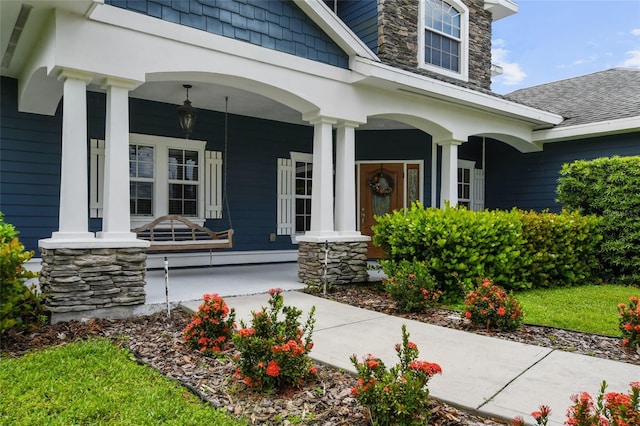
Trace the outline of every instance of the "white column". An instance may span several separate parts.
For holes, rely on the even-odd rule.
[[[445,202],[449,202],[449,206],[456,206],[458,201],[457,178],[458,146],[463,143],[460,141],[450,141],[437,143],[442,146],[441,182],[440,201],[440,207],[445,208]]]
[[[81,240],[94,238],[94,234],[88,231],[88,209],[87,126],[86,86],[93,78],[92,74],[75,70],[63,69],[58,78],[64,82],[63,97],[62,142],[59,222],[59,230],[52,233],[52,239],[71,240]]]
[[[335,235],[334,228],[333,184],[333,150],[332,125],[336,124],[336,120],[331,119],[324,117],[318,117],[311,122],[314,126],[313,155],[313,167],[311,209],[311,220],[310,231],[305,232],[307,236],[320,237]]]
[[[349,122],[342,122],[338,124],[336,134],[336,174],[335,197],[335,230],[342,235],[353,236],[361,236],[360,232],[356,231],[356,219],[357,215],[356,206],[355,151],[355,128],[360,124]]]
[[[136,234],[131,232],[130,220],[129,155],[129,119],[128,98],[129,90],[135,86],[135,82],[127,80],[112,78],[107,78],[101,86],[107,90],[106,106],[104,196],[103,201],[103,230],[96,236],[100,238],[126,240],[136,238]]]

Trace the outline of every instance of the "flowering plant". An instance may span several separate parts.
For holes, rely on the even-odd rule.
[[[427,385],[431,377],[442,372],[441,368],[438,364],[417,360],[419,352],[416,344],[409,341],[409,335],[404,324],[402,330],[402,345],[397,344],[395,348],[400,362],[393,367],[387,370],[382,360],[369,355],[359,361],[354,353],[350,359],[357,371],[357,385],[353,387],[351,393],[359,402],[370,410],[372,423],[379,426],[394,425],[420,425],[427,424],[430,416],[429,405],[429,392]]]
[[[599,395],[595,401],[588,392],[582,392],[571,397],[573,404],[568,410],[565,424],[571,426],[625,426],[640,425],[640,382],[631,382],[629,394],[614,392],[605,393],[607,385],[603,380]],[[546,406],[541,406],[540,410],[532,413],[537,425],[547,425],[550,409]],[[511,425],[516,426],[524,425],[523,417],[517,417],[512,420]]]
[[[480,285],[474,290],[467,293],[465,300],[465,318],[469,319],[473,324],[488,328],[495,327],[502,331],[514,330],[518,328],[522,325],[524,314],[516,298],[499,286],[493,284],[490,279],[484,279]]]
[[[629,305],[622,303],[618,305],[619,319],[619,326],[622,333],[622,345],[633,350],[640,351],[640,298],[633,296],[629,300]]]
[[[392,276],[388,279],[383,281],[384,289],[398,304],[398,309],[403,312],[420,312],[434,306],[438,301],[442,295],[442,291],[436,289],[437,285],[435,278],[429,272],[423,262],[411,262],[404,260],[396,265]]]
[[[233,338],[236,348],[239,352],[238,365],[236,376],[241,377],[248,386],[266,390],[300,385],[308,377],[317,372],[308,355],[313,346],[311,337],[315,321],[314,317],[315,307],[312,307],[305,325],[301,328],[298,320],[303,312],[295,307],[284,306],[284,300],[281,289],[270,289],[269,310],[264,306],[260,312],[252,312],[252,323],[249,328],[242,320],[241,327]],[[284,320],[277,318],[280,313],[284,314]]]
[[[203,301],[193,319],[183,330],[183,336],[188,344],[206,354],[218,353],[229,348],[235,326],[235,313],[234,309],[229,309],[225,301],[217,294],[204,294]]]

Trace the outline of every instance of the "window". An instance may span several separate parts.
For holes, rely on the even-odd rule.
[[[291,235],[294,240],[296,235],[301,235],[310,229],[311,217],[312,171],[312,154],[292,152],[290,158],[279,158],[277,162],[278,173],[277,178],[278,195],[277,212],[277,235]]]
[[[295,200],[295,234],[307,232],[310,228],[311,220],[311,202],[312,180],[312,161],[295,161],[295,192],[294,196]]]
[[[454,0],[450,3],[442,0],[421,0],[420,22],[422,30],[420,36],[419,62],[421,67],[462,80],[467,80],[468,32],[468,10],[465,5]]]
[[[130,209],[132,227],[148,222],[150,217],[157,217],[168,214],[175,214],[187,217],[196,222],[202,224],[206,218],[222,218],[222,153],[215,151],[205,151],[206,142],[136,134],[130,134],[129,161]],[[102,199],[104,180],[104,167],[105,145],[103,140],[91,139],[90,207],[91,217],[102,217]]]
[[[129,166],[130,188],[130,214],[138,216],[153,216],[154,173],[154,146],[133,145],[129,145]]]
[[[480,211],[484,210],[484,170],[475,168],[475,162],[466,160],[458,160],[458,175],[457,179],[458,191],[458,205],[464,206],[468,209],[474,211]]]

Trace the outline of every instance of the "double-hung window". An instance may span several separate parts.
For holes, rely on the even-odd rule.
[[[203,224],[206,218],[222,218],[222,153],[215,151],[205,151],[206,141],[189,140],[138,134],[130,134],[128,171],[129,175],[131,226],[135,227],[149,222],[150,218],[170,214],[184,216],[197,223]],[[91,145],[90,205],[92,217],[102,217],[102,196],[105,177],[104,172],[105,141],[92,138]]]
[[[278,173],[277,178],[278,197],[277,210],[277,235],[290,235],[295,243],[296,235],[301,235],[310,229],[311,217],[312,176],[313,172],[312,164],[313,160],[312,154],[291,152],[290,158],[279,158],[277,164]]]
[[[421,67],[438,73],[466,81],[468,77],[468,10],[466,6],[457,0],[421,0],[420,7],[420,23],[421,29],[419,39],[419,63]]]

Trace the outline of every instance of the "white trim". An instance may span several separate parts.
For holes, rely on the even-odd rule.
[[[373,60],[379,60],[375,53],[339,18],[331,10],[322,0],[294,0],[295,4],[313,21],[342,49],[351,57],[355,55]]]
[[[368,83],[374,86],[379,86],[391,90],[397,90],[442,100],[452,104],[464,105],[484,111],[491,111],[503,116],[507,116],[527,121],[538,126],[558,125],[564,118],[560,115],[507,100],[494,95],[487,94],[396,68],[388,65],[370,61],[360,58],[354,58],[354,71],[363,75],[364,79],[355,82],[354,84]]]
[[[518,5],[514,1],[510,0],[484,0],[484,9],[490,11],[492,15],[493,22],[499,20],[517,13],[518,11]]]
[[[613,120],[591,123],[548,129],[533,131],[532,136],[533,142],[540,144],[592,137],[607,135],[628,133],[640,131],[640,117],[631,117]]]
[[[418,31],[418,66],[423,69],[459,80],[468,81],[469,47],[469,8],[458,0],[440,0],[455,8],[460,14],[461,21],[460,50],[459,72],[433,65],[425,61],[424,56],[424,49],[425,45],[424,34],[426,26],[424,21],[425,7],[425,0],[419,0]],[[450,35],[444,35],[447,37],[453,39]]]
[[[466,169],[470,170],[469,183],[469,196],[468,200],[469,204],[469,210],[473,210],[474,202],[475,204],[474,190],[475,186],[474,185],[475,175],[474,171],[476,162],[474,161],[466,160],[462,159],[458,159],[457,164],[458,169]],[[457,185],[460,185],[461,183],[459,179],[457,179]],[[460,200],[459,196],[457,202],[460,203],[461,198]]]
[[[172,268],[211,265],[215,266],[224,265],[254,264],[265,263],[296,262],[298,257],[298,252],[295,250],[275,250],[253,251],[213,251],[212,253],[206,252],[177,252],[169,254],[159,253],[149,254],[147,257],[147,269],[156,269],[163,268],[163,260],[166,255],[169,259]]]

